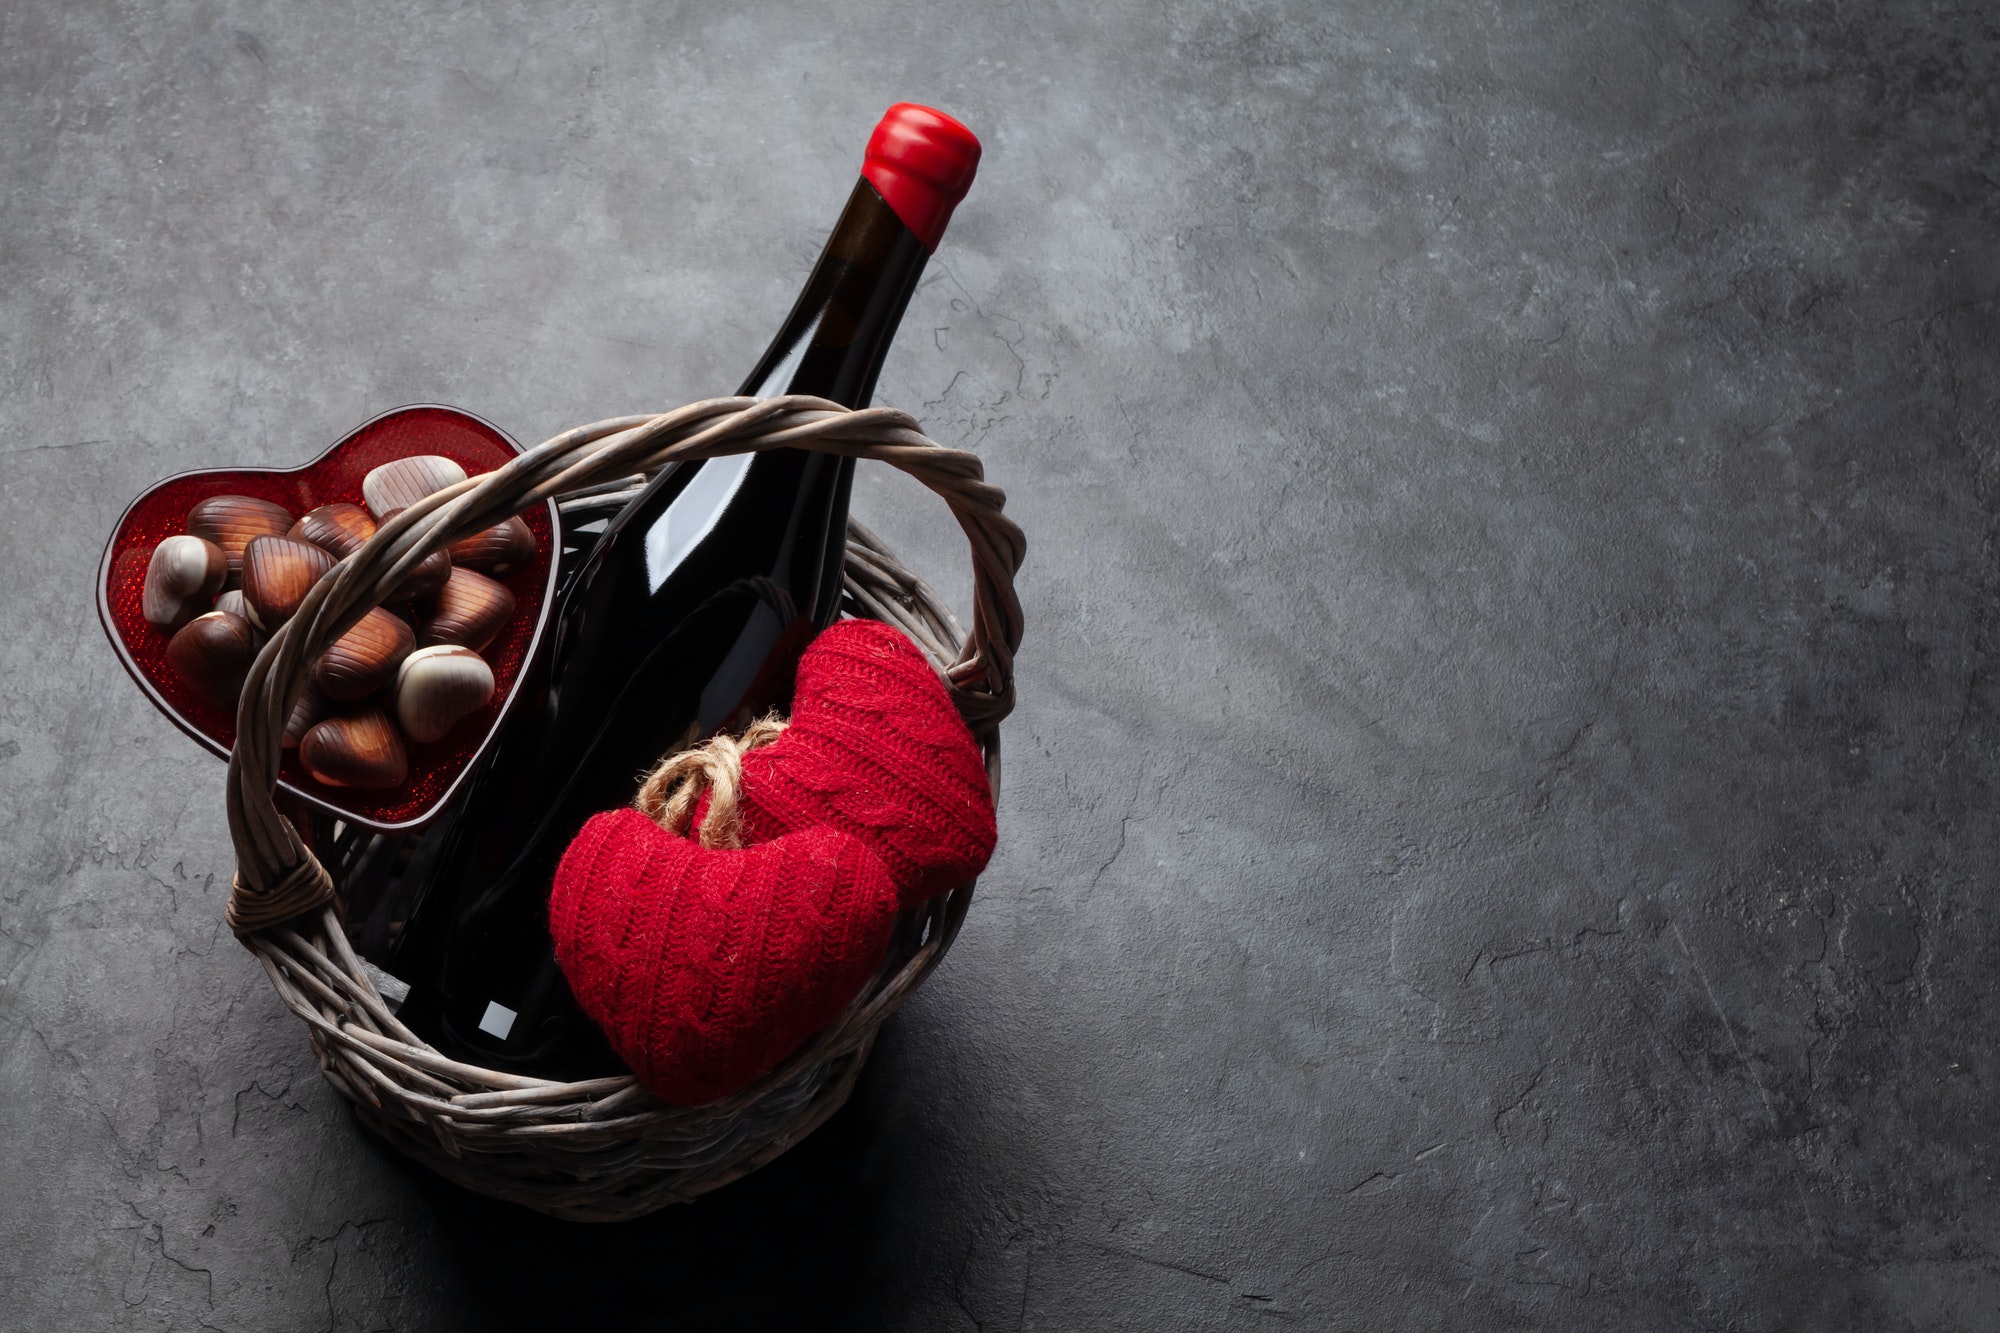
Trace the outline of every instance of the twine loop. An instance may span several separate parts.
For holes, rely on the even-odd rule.
[[[751,723],[740,739],[722,733],[701,746],[683,749],[665,759],[646,777],[635,802],[636,808],[667,830],[685,836],[694,811],[704,793],[710,797],[708,810],[695,837],[704,849],[737,849],[742,846],[739,808],[743,755],[778,738],[789,724],[773,713]]]

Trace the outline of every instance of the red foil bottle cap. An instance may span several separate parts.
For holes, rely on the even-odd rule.
[[[935,109],[911,103],[900,103],[890,107],[876,127],[867,146],[862,173],[929,252],[934,252],[954,209],[970,187],[982,152],[978,140],[963,124]]]

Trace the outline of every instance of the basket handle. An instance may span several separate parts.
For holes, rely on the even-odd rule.
[[[283,924],[332,900],[333,881],[275,802],[284,726],[314,658],[388,595],[428,555],[548,499],[622,493],[631,480],[673,464],[788,447],[884,462],[912,476],[946,501],[970,543],[975,580],[971,632],[909,611],[909,592],[929,590],[899,567],[869,530],[851,521],[846,592],[863,610],[904,627],[942,668],[952,697],[975,734],[988,738],[1014,705],[1013,662],[1024,624],[1013,580],[1025,553],[1025,535],[1004,513],[1005,493],[986,481],[977,455],[935,443],[908,414],[889,408],[850,409],[817,397],[789,395],[766,399],[735,397],[702,400],[663,414],[614,418],[565,431],[490,472],[455,484],[408,506],[316,584],[297,611],[260,651],[245,680],[227,778],[227,813],[238,864],[226,916],[239,938]],[[945,636],[963,640],[949,658]]]

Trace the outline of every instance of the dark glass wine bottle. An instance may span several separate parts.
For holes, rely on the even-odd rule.
[[[419,1033],[459,1059],[522,1072],[577,1078],[617,1068],[598,1032],[578,1010],[552,955],[546,906],[555,869],[570,840],[593,813],[631,803],[640,777],[668,751],[787,704],[798,653],[838,612],[852,461],[785,449],[680,466],[659,476],[611,521],[565,589],[545,646],[526,668],[523,692],[433,853],[411,864],[422,894],[389,964],[413,988],[401,1014]],[[970,184],[980,147],[964,126],[928,108],[902,104],[888,111],[870,140],[863,173],[790,315],[740,391],[743,395],[813,394],[850,406],[866,405],[902,314],[953,207]]]

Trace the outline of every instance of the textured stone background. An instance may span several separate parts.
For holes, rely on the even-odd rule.
[[[545,1315],[549,1327],[971,1329],[2000,1329],[1995,872],[2000,689],[1992,670],[2000,349],[2000,36],[1990,7],[1444,0],[1212,5],[1026,0],[763,5],[44,3],[0,7],[0,775],[0,1324],[9,1329],[478,1330]],[[468,1200],[363,1139],[253,964],[218,926],[229,868],[220,768],[151,712],[114,663],[89,606],[100,542],[131,495],[173,470],[300,461],[374,411],[414,399],[460,403],[533,440],[578,421],[732,388],[780,316],[845,195],[873,117],[904,96],[948,107],[985,137],[985,169],[913,307],[881,394],[984,456],[1032,537],[1020,710],[1009,723],[1003,847],[950,962],[893,1025],[851,1108],[791,1158],[703,1203],[627,1227],[576,1230]],[[930,568],[963,565],[941,510],[874,477],[859,507]]]

